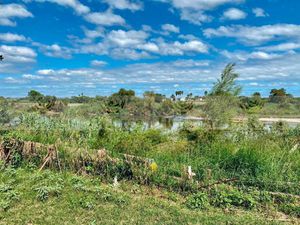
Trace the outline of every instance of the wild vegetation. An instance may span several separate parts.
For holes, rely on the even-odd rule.
[[[274,123],[271,127],[266,127],[256,118],[260,114],[274,114],[269,108],[280,111],[282,107],[294,114],[300,101],[282,90],[272,90],[269,98],[262,98],[258,92],[249,97],[239,97],[241,87],[235,82],[238,75],[234,71],[234,64],[229,64],[211,90],[202,98],[189,95],[183,100],[183,94],[180,90],[170,98],[151,92],[146,92],[142,98],[136,97],[134,91],[123,89],[109,97],[98,97],[93,98],[82,95],[76,97],[61,99],[44,95],[36,91],[31,91],[25,99],[0,99],[1,110],[0,151],[1,172],[0,177],[0,224],[56,224],[63,220],[68,224],[117,224],[121,223],[148,224],[259,224],[299,223],[300,213],[300,127],[290,127],[283,122]],[[142,122],[150,118],[164,118],[176,115],[196,115],[205,118],[201,127],[187,121],[176,130],[146,128]],[[239,123],[234,123],[234,118],[242,116],[246,119]],[[128,121],[127,125],[116,123],[116,119]]]

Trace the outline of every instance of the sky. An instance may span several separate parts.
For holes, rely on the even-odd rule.
[[[284,88],[295,96],[300,96],[300,0],[127,0],[1,0],[0,5],[0,54],[5,58],[0,64],[0,96],[13,97],[26,96],[28,91],[34,89],[48,95],[67,96],[75,96],[81,94],[92,96],[99,95],[110,95],[122,88],[133,89],[140,96],[145,91],[152,91],[169,95],[179,90],[196,95],[201,95],[210,89],[227,63],[236,63],[236,70],[240,75],[238,81],[243,87],[242,95],[250,95],[258,90],[266,97],[272,88]]]

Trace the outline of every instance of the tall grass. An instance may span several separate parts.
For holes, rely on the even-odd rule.
[[[168,177],[181,177],[187,166],[191,166],[196,175],[195,179],[199,182],[208,183],[227,178],[237,178],[240,185],[257,186],[266,190],[291,192],[299,194],[298,186],[300,181],[300,149],[295,147],[299,143],[300,127],[290,129],[282,124],[275,125],[269,130],[264,129],[262,125],[255,121],[250,121],[244,124],[233,126],[225,130],[213,131],[208,130],[204,127],[194,127],[187,124],[177,131],[168,133],[158,129],[145,130],[142,126],[137,125],[129,129],[123,129],[114,125],[109,118],[73,119],[64,116],[54,117],[47,117],[36,114],[23,114],[20,118],[19,124],[8,132],[2,138],[10,137],[47,144],[56,144],[63,155],[71,160],[74,155],[86,152],[95,152],[99,149],[105,148],[112,157],[119,157],[123,154],[130,154],[153,159],[158,165],[157,175],[153,179],[156,184],[163,183],[168,185]]]

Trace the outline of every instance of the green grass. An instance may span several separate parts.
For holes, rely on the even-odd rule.
[[[282,217],[289,222],[297,222],[297,219],[283,216],[272,211],[267,211],[263,213],[252,211],[244,211],[240,209],[221,209],[211,208],[203,210],[192,210],[187,207],[185,197],[175,193],[151,187],[137,185],[130,182],[121,182],[119,187],[114,187],[108,184],[102,183],[99,178],[78,176],[68,173],[57,173],[49,171],[38,172],[31,169],[20,169],[15,170],[11,169],[7,169],[0,174],[0,190],[1,200],[3,200],[5,195],[8,199],[8,205],[3,209],[4,203],[1,201],[0,206],[0,224],[102,224],[280,224]],[[38,188],[43,189],[45,192],[39,192]],[[7,196],[17,196],[16,198]]]
[[[43,169],[53,169],[39,173],[35,169],[40,168],[47,152],[45,148],[34,154],[15,151],[11,156],[6,169],[0,173],[0,224],[60,224],[62,220],[64,224],[215,224],[260,224],[281,223],[280,219],[299,222],[299,200],[295,196],[299,195],[300,169],[300,151],[296,144],[299,143],[300,128],[289,128],[283,124],[278,123],[269,130],[264,130],[262,125],[254,119],[242,124],[234,125],[225,130],[209,130],[204,127],[197,127],[187,123],[177,131],[172,132],[156,129],[145,130],[139,125],[126,129],[114,125],[109,117],[94,117],[90,119],[75,118],[62,114],[55,117],[48,117],[34,113],[21,115],[20,124],[12,128],[8,128],[0,133],[0,140],[11,140],[15,139],[38,142],[45,145],[54,144],[58,150],[60,167],[55,160]],[[149,167],[125,162],[123,153],[154,160],[157,165],[157,171],[151,171]],[[97,150],[105,148],[107,153],[113,160],[97,160]],[[191,166],[196,175],[193,181],[187,180],[187,166]],[[221,180],[234,178],[237,180],[224,185],[210,185]],[[121,186],[115,189],[110,185],[117,174]],[[85,176],[77,176],[73,174],[85,174]],[[209,188],[199,188],[199,186],[209,186]],[[16,169],[10,169],[9,165]]]

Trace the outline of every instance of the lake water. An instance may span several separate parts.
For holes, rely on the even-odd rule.
[[[192,124],[196,126],[203,126],[204,122],[203,118],[197,117],[195,117],[173,116],[175,117],[162,117],[154,119],[154,118],[145,121],[139,120],[141,121],[133,121],[117,119],[113,121],[116,126],[122,127],[125,129],[129,129],[134,126],[139,124],[140,125],[144,127],[144,129],[148,129],[155,128],[164,129],[174,131],[181,127],[187,122]],[[267,121],[262,121],[262,122],[265,126],[266,129],[270,129],[275,122]],[[294,128],[300,125],[300,122],[285,122],[287,123],[289,127]]]

